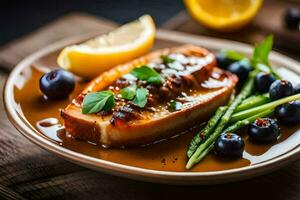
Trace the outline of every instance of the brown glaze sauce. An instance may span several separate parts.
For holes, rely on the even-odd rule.
[[[155,170],[174,171],[185,171],[185,165],[187,160],[186,149],[195,132],[199,130],[199,127],[192,128],[184,133],[170,139],[144,147],[130,148],[126,149],[106,148],[85,142],[73,139],[67,136],[63,128],[59,110],[66,107],[71,101],[75,97],[79,94],[86,84],[78,81],[75,90],[71,96],[67,99],[59,101],[51,101],[44,98],[39,90],[39,79],[43,73],[32,66],[30,76],[24,77],[26,83],[21,87],[15,87],[14,93],[16,104],[19,105],[23,113],[29,122],[41,133],[57,144],[74,151],[94,157],[122,164]],[[299,129],[299,126],[288,128],[280,126],[282,135],[277,143],[266,145],[257,145],[250,142],[245,133],[241,133],[245,142],[245,150],[243,158],[235,160],[226,160],[216,156],[212,153],[206,157],[202,162],[189,171],[213,171],[237,168],[247,166],[267,160],[269,156],[273,157],[288,145],[284,145],[285,141],[290,136]]]

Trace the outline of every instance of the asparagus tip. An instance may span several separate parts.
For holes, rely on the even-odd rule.
[[[188,170],[191,169],[194,164],[192,162],[191,163],[189,159],[188,163],[187,163],[185,168]]]

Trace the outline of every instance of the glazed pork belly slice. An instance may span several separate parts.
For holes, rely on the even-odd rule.
[[[208,119],[218,107],[227,104],[237,82],[237,77],[230,73],[215,67],[216,63],[214,55],[205,49],[191,45],[186,45],[178,47],[159,50],[125,64],[116,67],[100,75],[89,83],[79,96],[72,101],[61,113],[67,133],[74,138],[99,144],[111,146],[128,146],[146,144],[173,136],[187,129]],[[112,90],[115,94],[116,105],[111,112],[100,112],[96,114],[82,114],[82,102],[85,95],[91,92],[101,91],[103,90]],[[145,108],[140,108],[136,106],[131,102],[118,98],[118,94],[121,89],[133,83],[140,85],[149,90],[148,100]],[[150,85],[135,79],[130,73],[133,69],[142,65],[146,65],[152,68],[159,73],[165,80],[162,85]],[[162,55],[172,59],[172,63],[167,64],[163,62]],[[175,103],[181,106],[179,109],[171,107]]]

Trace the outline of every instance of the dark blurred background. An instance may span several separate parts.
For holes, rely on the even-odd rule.
[[[184,9],[183,4],[181,0],[71,0],[42,0],[38,1],[30,0],[1,0],[0,5],[0,46],[35,29],[60,16],[73,11],[77,11],[90,13],[99,16],[107,18],[120,23],[124,23],[132,20],[146,13],[151,14],[158,25],[174,15],[180,10]]]

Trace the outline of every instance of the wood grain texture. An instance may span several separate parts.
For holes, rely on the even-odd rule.
[[[84,34],[88,32],[107,32],[113,29],[116,25],[116,23],[103,19],[99,19],[91,15],[80,13],[71,13],[60,18],[52,22],[33,32],[28,35],[14,41],[0,48],[0,66],[5,69],[10,70],[21,60],[26,56],[33,52],[50,44],[59,40],[73,36]],[[101,23],[98,21],[101,20]]]
[[[202,26],[193,19],[186,11],[182,11],[162,25],[162,28],[168,29],[195,34],[221,38],[243,42],[253,44],[259,41],[267,35],[272,34],[275,36],[275,47],[276,49],[297,59],[300,60],[299,50],[300,48],[300,32],[296,30],[290,30],[286,28],[283,20],[286,9],[290,7],[300,7],[300,1],[265,0],[263,5],[261,9],[256,17],[251,24],[244,28],[236,32],[230,33],[222,33],[212,30],[206,28]]]
[[[20,134],[11,124],[8,120],[4,111],[2,95],[1,94],[0,102],[0,198],[11,199],[100,199],[104,200],[119,199],[129,200],[140,199],[194,199],[198,198],[209,199],[242,199],[246,200],[261,199],[268,199],[279,200],[283,199],[294,200],[300,199],[300,161],[294,163],[284,168],[273,173],[250,180],[231,184],[210,186],[176,186],[164,185],[135,181],[104,174],[81,167],[68,162],[42,149],[31,143]],[[4,82],[8,74],[0,71],[0,93],[3,93]],[[100,25],[105,22],[97,19],[95,23]],[[37,33],[36,37],[40,39],[44,38]],[[19,49],[12,45],[11,48]],[[163,42],[162,46],[167,45]],[[61,38],[66,37],[62,35]]]

